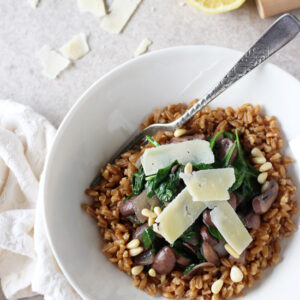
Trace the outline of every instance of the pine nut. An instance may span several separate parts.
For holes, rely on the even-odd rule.
[[[193,170],[193,166],[192,166],[191,162],[189,162],[185,165],[184,169],[184,173],[187,174],[191,174]]]
[[[266,182],[268,175],[268,173],[266,172],[261,173],[259,174],[257,179],[258,183],[263,184]]]
[[[131,240],[127,245],[128,250],[129,249],[133,249],[139,247],[140,243],[141,242],[137,239],[135,239]]]
[[[269,186],[269,181],[267,181],[262,185],[261,190],[262,193],[266,192]]]
[[[136,247],[138,248],[130,249],[129,252],[130,256],[136,256],[143,252],[143,248],[141,247]]]
[[[155,213],[150,210],[146,208],[144,208],[144,210],[143,208],[141,212],[142,214],[142,215],[148,218],[154,218],[154,220],[157,216]]]
[[[236,265],[232,266],[230,273],[230,277],[233,282],[241,282],[243,279],[243,274],[241,270],[236,266],[234,266]]]
[[[151,277],[155,277],[156,276],[156,272],[152,267],[148,272],[148,273]]]
[[[158,217],[160,215],[162,211],[160,207],[159,206],[155,206],[157,207],[154,207],[154,212]]]
[[[272,169],[272,163],[268,162],[264,163],[264,164],[260,166],[259,171],[261,172],[265,172],[271,169]]]
[[[187,130],[185,129],[177,128],[174,133],[174,137],[179,137],[187,133]]]
[[[264,155],[260,149],[256,147],[251,150],[251,155],[254,157],[263,157]]]
[[[241,256],[227,243],[226,243],[224,247],[227,252],[233,257],[237,259]]]
[[[211,290],[213,294],[218,294],[222,288],[224,283],[225,282],[221,279],[216,280],[213,284],[212,283]]]
[[[255,164],[264,164],[266,162],[266,158],[262,156],[260,157],[253,157],[252,160]]]
[[[160,278],[161,283],[163,283],[166,279],[166,274],[162,274]]]
[[[155,220],[155,218],[148,218],[148,226],[152,226],[154,224]]]
[[[137,275],[138,275],[143,271],[144,267],[145,266],[139,265],[138,266],[134,266],[131,270],[132,275],[136,276]]]

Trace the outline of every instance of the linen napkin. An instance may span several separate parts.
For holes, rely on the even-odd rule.
[[[30,108],[8,100],[0,100],[0,276],[3,293],[7,299],[16,299],[41,294],[47,299],[59,300],[80,299],[59,270],[50,250],[46,235],[41,212],[42,208],[42,199],[39,195],[39,187],[46,156],[56,132],[55,128],[43,117],[35,112]]]

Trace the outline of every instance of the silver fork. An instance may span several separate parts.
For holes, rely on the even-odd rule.
[[[158,131],[173,131],[183,125],[188,121],[200,110],[222,93],[233,84],[245,75],[254,69],[295,38],[300,31],[300,22],[296,17],[290,14],[285,14],[278,18],[274,23],[243,56],[214,88],[197,102],[197,103],[184,113],[181,117],[170,123],[164,124],[153,124],[141,131],[137,130],[131,135],[127,142],[122,145],[116,153],[110,160],[111,163],[123,153],[144,141],[144,140],[147,135],[151,136],[155,135]],[[101,178],[101,172],[95,178],[91,184],[91,188],[98,184]]]

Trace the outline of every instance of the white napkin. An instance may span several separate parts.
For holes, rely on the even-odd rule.
[[[63,300],[81,299],[73,290],[59,270],[50,250],[45,231],[41,213],[42,200],[39,196],[39,184],[46,156],[56,132],[53,126],[43,117],[36,113],[30,108],[8,100],[0,100],[0,275],[3,292],[7,299],[17,299],[32,296],[38,293],[44,295],[46,299]]]

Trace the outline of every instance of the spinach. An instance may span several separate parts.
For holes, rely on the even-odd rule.
[[[174,198],[177,193],[178,188],[178,184],[180,180],[179,174],[180,172],[180,168],[178,168],[175,174],[170,173],[173,166],[179,162],[175,161],[166,167],[158,170],[157,174],[147,177],[146,180],[147,196],[150,198],[156,195],[161,201],[166,202],[170,202]]]
[[[219,240],[223,239],[222,235],[221,234],[218,230],[217,228],[210,226],[208,226],[208,230],[211,235],[215,238]]]
[[[141,238],[141,240],[143,244],[146,249],[150,247],[155,239],[156,236],[153,230],[152,226],[151,226],[147,228],[143,231]]]
[[[192,229],[188,230],[186,230],[180,237],[180,238],[185,239],[191,239],[195,236],[196,232]]]
[[[155,140],[151,137],[150,136],[146,136],[146,140],[152,144],[153,146],[158,147],[161,145]]]
[[[234,143],[226,154],[224,158],[224,166],[227,167],[229,166],[229,162],[236,147],[236,143]]]
[[[193,263],[193,264],[188,265],[185,269],[183,273],[185,275],[193,269],[193,268],[197,265]]]
[[[196,257],[195,253],[192,252],[189,248],[184,245],[182,240],[181,239],[177,239],[174,243],[169,246],[174,250],[174,251],[177,255],[182,256],[186,258],[190,259],[196,262],[197,261],[197,257]]]
[[[224,132],[225,131],[220,131],[214,135],[210,140],[210,147],[213,151],[213,149],[215,145],[216,141],[220,135],[221,136]]]
[[[142,166],[140,166],[138,170],[134,173],[133,172],[131,183],[132,193],[129,197],[131,198],[132,196],[140,194],[144,188],[145,182],[145,174]]]
[[[233,133],[229,132],[224,132],[224,137],[231,138],[233,140],[235,140],[235,135]]]
[[[201,163],[193,165],[193,169],[200,170],[213,169],[213,165],[212,164],[208,164]]]

